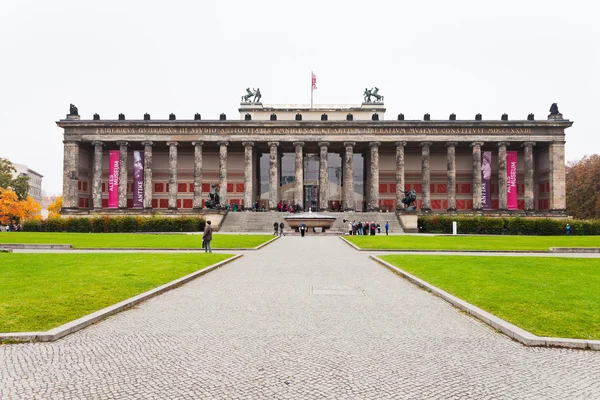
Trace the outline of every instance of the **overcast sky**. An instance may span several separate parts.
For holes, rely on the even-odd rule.
[[[386,119],[395,119],[400,111],[409,119],[421,119],[427,111],[435,119],[446,119],[452,111],[461,119],[472,119],[478,111],[486,119],[499,119],[502,113],[508,113],[510,119],[524,119],[533,112],[538,120],[547,118],[550,105],[556,101],[564,117],[576,122],[567,132],[566,154],[569,161],[600,151],[600,135],[597,116],[600,109],[600,5],[593,1],[367,1],[260,1],[176,1],[52,1],[0,0],[0,156],[26,165],[44,175],[44,191],[59,194],[62,189],[63,134],[54,121],[64,118],[73,102],[84,120],[99,112],[101,118],[116,118],[121,111],[130,119],[140,119],[146,111],[155,119],[166,118],[171,111],[183,120],[200,111],[204,119],[217,118],[222,111],[237,119],[239,100],[246,87],[260,87],[265,104],[310,103],[310,73],[312,69],[318,77],[315,103],[361,103],[364,88],[378,86],[385,97]]]

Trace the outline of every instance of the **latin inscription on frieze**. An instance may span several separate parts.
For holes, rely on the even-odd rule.
[[[355,134],[364,135],[404,135],[469,134],[530,134],[534,133],[532,128],[469,128],[425,127],[403,128],[393,127],[387,128],[383,127],[371,128],[328,128],[324,127],[314,128],[308,128],[252,127],[176,127],[137,127],[115,128],[95,128],[95,134],[168,134],[203,134],[207,135],[214,134],[234,134],[249,135],[276,134],[293,135],[297,134],[336,135],[351,135]]]

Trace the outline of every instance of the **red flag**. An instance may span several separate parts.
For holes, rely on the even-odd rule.
[[[316,83],[316,76],[315,74],[311,72],[312,76],[312,90],[318,89],[317,88]]]

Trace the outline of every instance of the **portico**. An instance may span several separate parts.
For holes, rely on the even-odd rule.
[[[78,115],[70,115],[56,123],[64,130],[64,181],[63,214],[117,213],[138,214],[161,212],[187,214],[200,212],[213,183],[218,185],[222,203],[242,209],[277,209],[280,204],[291,204],[312,210],[403,211],[404,190],[416,190],[418,213],[511,213],[519,215],[544,214],[565,215],[564,130],[573,124],[570,120],[554,117],[542,120],[428,120],[384,120],[384,104],[372,103],[355,106],[273,106],[251,103],[240,105],[240,120],[230,120],[222,117],[218,120],[149,120],[84,120]],[[133,206],[135,174],[141,175],[143,203]],[[491,161],[491,178],[482,181],[482,156],[485,152]],[[118,189],[118,207],[109,207],[108,195],[114,184]],[[118,151],[118,171],[111,171],[108,155]],[[134,166],[134,152],[143,152],[143,170]],[[509,207],[508,192],[511,184],[516,191],[515,206]],[[490,193],[491,205],[482,204],[482,188]],[[514,165],[507,165],[507,154],[514,158]]]

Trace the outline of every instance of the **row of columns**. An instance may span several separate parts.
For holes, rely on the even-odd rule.
[[[77,188],[79,157],[79,141],[64,141],[63,207],[68,208],[77,208]],[[552,143],[550,147],[550,165],[551,209],[564,210],[564,143]],[[370,142],[368,151],[367,188],[367,210],[377,210],[379,206],[379,148],[382,142]],[[342,202],[346,210],[354,210],[353,150],[356,142],[344,142]],[[278,152],[279,142],[269,142],[269,209],[276,209],[279,196],[279,173]],[[534,142],[524,142],[525,192],[525,212],[534,210],[533,150]],[[421,142],[422,211],[431,211],[430,180],[430,148],[433,142]],[[448,211],[456,211],[456,142],[447,142],[447,189]],[[328,207],[328,154],[329,142],[319,142],[319,185],[320,189],[319,208],[325,211]],[[102,208],[102,195],[101,191],[103,143],[95,140],[92,184],[93,208]],[[248,207],[254,200],[253,179],[253,152],[254,142],[244,142],[244,202]],[[481,148],[483,142],[471,142],[473,161],[473,210],[481,210]],[[499,210],[507,210],[506,150],[509,142],[498,142]],[[152,141],[144,141],[144,195],[143,208],[152,209]],[[200,209],[202,202],[202,141],[194,141],[194,187],[193,208]],[[303,157],[304,142],[294,142],[295,156],[295,177],[294,192],[296,203],[303,207],[303,190],[304,186]],[[175,209],[177,197],[177,141],[166,142],[169,147],[169,208]],[[404,196],[404,150],[407,142],[396,142],[396,207],[401,209]],[[221,202],[227,203],[227,141],[219,141],[219,181]],[[119,182],[127,182],[127,164],[128,142],[119,140],[120,160]],[[126,208],[127,185],[119,185],[119,208]]]

